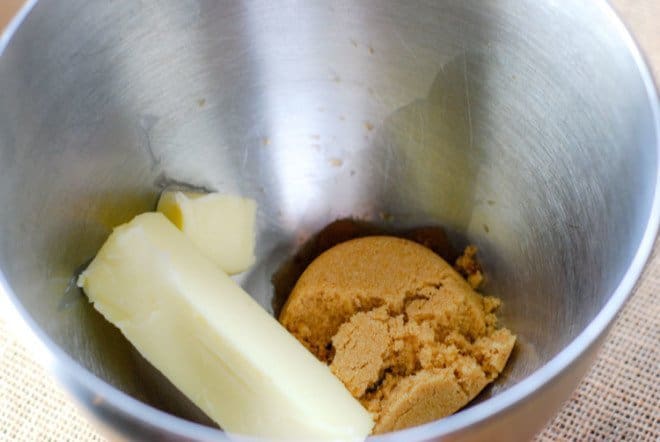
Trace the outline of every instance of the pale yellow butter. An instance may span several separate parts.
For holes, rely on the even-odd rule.
[[[191,241],[160,213],[146,213],[115,229],[78,281],[97,310],[118,327],[140,352],[198,406],[228,432],[290,440],[363,440],[373,427],[372,417],[331,373],[328,367],[319,361],[194,245]]]
[[[164,214],[200,248],[200,250],[219,265],[221,269],[230,274],[242,272],[251,266],[254,262],[256,201],[237,196],[214,193],[201,193],[174,191],[164,191],[159,200],[157,210]]]

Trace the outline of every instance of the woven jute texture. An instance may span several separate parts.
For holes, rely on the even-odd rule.
[[[657,295],[660,290],[660,257],[658,251],[660,246],[656,243],[656,248],[635,292],[618,318],[593,367],[558,414],[537,436],[537,441],[660,441],[660,300]],[[10,325],[5,315],[6,306],[0,301],[0,441],[100,441],[104,440],[79,412],[60,388],[35,360],[32,345]],[[660,74],[660,0],[612,0],[646,52],[657,79]],[[10,8],[15,8],[20,0],[0,0],[0,21],[11,14]]]
[[[538,440],[613,441],[634,440],[655,441],[660,439],[660,305],[657,294],[660,287],[660,242],[656,242],[652,257],[633,295],[619,316],[602,349],[595,365],[579,385],[561,411],[538,436]]]
[[[92,441],[103,440],[85,418],[81,416],[76,408],[40,365],[35,360],[27,340],[19,338],[15,327],[10,327],[4,315],[0,314],[0,441],[65,441],[69,440]]]

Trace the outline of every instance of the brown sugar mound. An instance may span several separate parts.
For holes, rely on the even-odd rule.
[[[458,410],[471,400],[503,370],[516,339],[507,329],[496,329],[495,311],[501,302],[495,298],[481,296],[443,259],[419,244],[395,237],[376,236],[352,240],[336,246],[316,258],[300,277],[280,315],[280,322],[321,360],[329,364],[333,372],[376,418],[374,433],[382,433],[410,427],[446,416]]]

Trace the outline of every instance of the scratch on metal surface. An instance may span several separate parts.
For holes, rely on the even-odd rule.
[[[395,34],[405,51],[412,56],[413,61],[417,61],[417,55],[413,48],[408,45],[398,29],[395,29]]]
[[[249,154],[249,150],[248,146],[243,146],[243,154],[241,162],[241,170],[242,172],[246,171],[247,167],[248,160]]]
[[[390,174],[393,157],[394,157],[393,152],[393,146],[389,143],[387,143],[385,149],[386,149],[385,160],[384,164],[382,168],[382,174],[385,178],[387,183],[391,176]]]
[[[157,156],[152,146],[151,133],[156,123],[158,122],[159,118],[155,116],[151,115],[145,115],[140,118],[139,123],[141,128],[143,132],[144,140],[144,147],[150,157],[152,170],[158,167],[161,162],[161,158]]]
[[[421,109],[417,109],[416,113],[418,120],[419,134],[419,138],[417,141],[422,149],[426,147],[425,144],[426,141],[425,136],[426,124],[426,119],[424,114]]]
[[[467,108],[468,126],[468,138],[470,150],[473,146],[473,130],[471,114],[471,106],[469,86],[467,57],[465,53],[463,57],[464,65],[464,72],[465,90],[466,104]]]

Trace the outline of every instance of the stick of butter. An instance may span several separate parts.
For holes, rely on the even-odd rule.
[[[210,260],[202,254],[192,242],[160,213],[146,213],[115,229],[78,281],[97,310],[119,328],[140,353],[207,414],[228,432],[291,440],[363,440],[373,427],[372,417],[329,370],[309,352],[255,301]]]
[[[256,210],[256,204],[254,200],[231,195],[224,195],[216,193],[201,193],[174,191],[165,190],[159,200],[157,210],[163,214],[192,240],[195,245],[205,254],[219,265],[221,269],[230,274],[240,273],[250,267],[255,261],[254,251],[255,235],[254,231]]]

